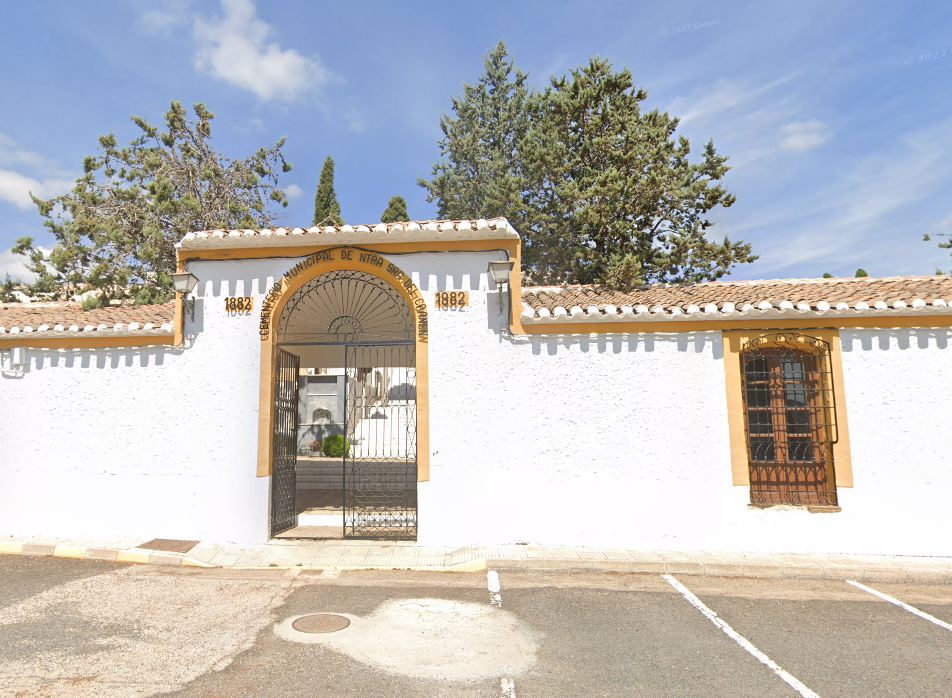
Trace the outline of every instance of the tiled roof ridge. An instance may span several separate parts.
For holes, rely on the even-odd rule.
[[[289,236],[363,234],[375,233],[389,235],[427,232],[440,233],[454,232],[459,233],[487,233],[491,231],[506,232],[514,235],[515,232],[507,218],[499,217],[472,219],[434,219],[401,221],[388,223],[380,222],[354,225],[350,224],[301,227],[281,227],[250,229],[219,229],[188,232],[175,247],[181,247],[196,241],[229,238],[269,238]]]
[[[952,276],[847,277],[818,279],[767,279],[763,280],[698,282],[681,284],[663,283],[639,286],[627,292],[596,285],[523,287],[523,322],[578,322],[608,319],[682,319],[703,314],[710,319],[744,316],[758,317],[868,313],[908,314],[913,313],[952,314]]]
[[[135,334],[167,335],[173,333],[174,302],[160,304],[107,306],[85,311],[79,302],[62,302],[58,303],[26,304],[20,303],[0,304],[0,337],[8,337],[23,334],[34,334],[40,336],[56,336],[63,333],[124,335]]]
[[[741,286],[774,285],[788,284],[792,285],[817,283],[817,284],[840,283],[921,280],[952,279],[944,275],[911,275],[909,276],[863,277],[835,277],[823,278],[815,277],[764,279],[751,279],[745,280],[733,279],[693,282],[662,282],[636,285],[632,290],[671,289],[710,286],[727,286],[732,285]],[[564,284],[566,285],[528,286],[522,286],[523,292],[531,292],[544,291],[554,292],[571,289],[589,289],[603,291],[624,293],[624,291],[600,284]]]

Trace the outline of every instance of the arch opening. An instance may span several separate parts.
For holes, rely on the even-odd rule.
[[[417,539],[416,316],[399,289],[372,273],[350,269],[330,270],[304,282],[288,296],[277,320],[275,336],[278,365],[293,365],[297,381],[293,417],[274,420],[272,475],[272,534],[292,537]],[[276,399],[275,415],[283,414]],[[290,439],[295,444],[288,455]]]

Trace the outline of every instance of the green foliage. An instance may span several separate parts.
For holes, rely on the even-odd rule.
[[[429,193],[428,201],[437,201],[439,214],[453,219],[505,215],[523,235],[523,266],[526,283],[596,283],[625,288],[639,283],[697,281],[719,279],[736,264],[755,261],[749,244],[728,239],[718,242],[708,239],[709,212],[717,206],[729,207],[736,199],[719,183],[729,169],[726,157],[719,155],[709,140],[697,162],[692,162],[689,139],[675,135],[679,120],[657,110],[642,113],[641,106],[648,92],[635,86],[630,70],[615,70],[609,61],[596,57],[562,77],[553,77],[545,91],[528,94],[524,74],[514,68],[502,42],[485,56],[486,73],[475,86],[465,85],[463,95],[452,102],[456,117],[443,116],[441,124],[445,137],[438,142],[445,159],[433,167],[433,180],[417,180]]]
[[[443,158],[433,167],[431,180],[418,178],[417,183],[428,191],[427,201],[436,202],[439,218],[474,219],[505,215],[515,222],[522,207],[521,177],[519,170],[519,146],[529,127],[527,74],[521,72],[509,57],[503,41],[485,55],[485,73],[474,86],[464,83],[462,96],[453,98],[453,110],[456,116],[442,115],[440,123],[444,136],[438,141]]]
[[[822,276],[822,278],[834,278],[832,274],[828,272],[824,272]]]
[[[341,211],[334,187],[334,161],[329,155],[325,161],[321,171],[319,182],[316,192],[313,225],[332,225],[336,226],[343,225],[344,221],[340,215]]]
[[[342,457],[347,452],[349,452],[350,446],[349,442],[341,435],[335,434],[327,437],[323,440],[323,452],[325,456],[332,457]]]
[[[14,295],[14,290],[20,283],[20,282],[11,278],[7,272],[4,282],[0,286],[0,303],[10,303],[15,302],[19,299]]]
[[[929,233],[923,235],[923,241],[932,241],[932,234],[940,238],[944,238],[944,240],[936,242],[938,247],[944,249],[952,249],[952,233],[940,233],[928,234]],[[936,268],[936,275],[946,275],[940,268]]]
[[[406,201],[400,196],[390,197],[387,207],[381,215],[381,222],[388,223],[407,221],[409,220]]]
[[[863,269],[859,267],[856,271],[854,276],[857,278],[862,278],[867,277],[869,276],[867,272]]]
[[[56,239],[55,247],[47,257],[28,236],[17,240],[13,252],[29,257],[28,268],[38,277],[30,292],[53,297],[71,297],[80,286],[99,290],[105,303],[109,298],[164,299],[172,297],[170,273],[175,269],[175,244],[187,233],[198,230],[267,227],[275,218],[268,208],[273,203],[287,207],[287,198],[277,186],[279,173],[292,169],[281,152],[285,139],[244,159],[230,159],[211,148],[211,120],[215,117],[202,102],[193,105],[195,120],[190,120],[180,102],[173,101],[166,113],[164,132],[138,116],[130,117],[142,133],[125,146],[120,146],[112,133],[99,137],[98,152],[83,159],[84,174],[69,193],[47,200],[33,198],[46,227]]]
[[[81,305],[84,310],[91,310],[99,308],[103,306],[103,302],[101,297],[97,295],[87,295],[82,301]]]

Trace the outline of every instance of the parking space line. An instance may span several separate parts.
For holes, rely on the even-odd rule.
[[[895,598],[871,588],[853,580],[844,580],[849,584],[878,597],[903,609],[915,615],[931,622],[945,629],[952,631],[952,625]]]
[[[758,649],[748,640],[738,633],[688,589],[670,574],[661,575],[666,581],[683,595],[686,600],[739,645],[763,664],[769,668],[780,678],[805,698],[819,698],[819,696],[796,678],[786,671]]]
[[[501,608],[502,603],[501,594],[501,586],[498,574],[495,570],[487,570],[487,583],[491,605],[496,608]],[[515,683],[512,677],[512,670],[508,667],[504,667],[504,673],[500,680],[501,698],[516,698]]]
[[[498,573],[494,570],[488,570],[487,575],[488,589],[490,593],[490,604],[497,608],[501,608],[502,603],[501,594],[501,588]]]

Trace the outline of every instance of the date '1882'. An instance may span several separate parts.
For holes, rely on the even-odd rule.
[[[469,291],[444,291],[435,293],[435,306],[438,308],[457,308],[469,305]]]
[[[225,308],[227,312],[246,313],[253,311],[253,297],[227,297],[225,300]]]

